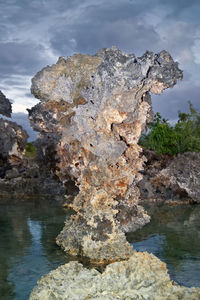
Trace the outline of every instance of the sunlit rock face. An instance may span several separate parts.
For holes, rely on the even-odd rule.
[[[141,154],[141,148],[136,144],[146,124],[152,117],[150,92],[160,94],[164,89],[174,86],[178,80],[182,78],[182,72],[166,51],[155,54],[147,51],[140,59],[133,54],[125,54],[113,46],[111,49],[103,49],[93,56],[76,54],[66,60],[61,57],[55,65],[46,67],[32,79],[32,93],[41,100],[29,113],[32,126],[40,132],[39,141],[43,155],[51,158],[52,167],[59,178],[65,183],[70,179],[74,181],[79,189],[79,193],[68,205],[74,209],[77,214],[72,216],[71,220],[67,220],[64,228],[57,238],[57,243],[73,255],[84,255],[95,261],[106,262],[128,258],[133,252],[132,248],[126,240],[125,232],[136,230],[146,224],[150,219],[142,207],[138,205],[139,191],[136,185],[141,180],[142,176],[139,172],[143,167],[144,158]]]

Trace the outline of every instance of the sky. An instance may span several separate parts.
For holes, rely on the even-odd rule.
[[[141,56],[147,49],[156,53],[164,49],[172,55],[173,59],[179,62],[179,67],[183,70],[184,79],[173,88],[165,91],[161,96],[152,95],[154,113],[158,111],[166,118],[173,122],[177,119],[178,111],[188,111],[188,101],[192,102],[195,108],[200,112],[200,103],[199,99],[200,87],[200,0],[194,0],[73,0],[0,0],[0,89],[13,103],[13,118],[17,118],[27,129],[26,110],[39,102],[30,94],[31,78],[46,65],[50,65],[56,62],[59,56],[67,57],[77,53],[95,54],[101,48],[116,46],[126,52]]]

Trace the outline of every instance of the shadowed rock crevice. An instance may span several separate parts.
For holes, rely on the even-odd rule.
[[[73,208],[76,214],[72,216],[71,220],[67,220],[64,228],[57,238],[57,243],[73,255],[81,254],[95,261],[106,262],[128,258],[133,253],[133,249],[126,240],[125,232],[137,230],[151,220],[142,207],[138,205],[139,191],[137,184],[143,176],[138,172],[143,169],[143,164],[145,157],[141,155],[141,148],[137,143],[146,125],[152,118],[151,100],[150,93],[160,94],[163,90],[176,84],[177,80],[182,79],[182,72],[166,51],[155,54],[147,51],[142,57],[137,57],[133,54],[127,54],[114,47],[107,49],[103,49],[93,56],[76,54],[66,60],[62,56],[56,64],[46,67],[33,78],[31,92],[42,101],[30,111],[30,119],[33,127],[40,132],[39,142],[42,146],[42,153],[48,157],[48,149],[52,150],[50,160],[54,162],[51,167],[63,183],[67,183],[69,179],[75,182],[80,191],[73,200],[68,201],[69,206]]]

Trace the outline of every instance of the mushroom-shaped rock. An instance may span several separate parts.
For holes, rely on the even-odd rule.
[[[69,204],[76,213],[71,219],[66,221],[64,229],[57,238],[57,243],[73,255],[84,255],[95,261],[104,262],[119,260],[128,258],[133,252],[131,245],[126,241],[125,233],[140,228],[149,221],[149,217],[142,207],[138,205],[139,193],[137,183],[141,180],[142,176],[139,172],[143,167],[144,158],[141,154],[141,148],[137,143],[146,124],[152,117],[150,92],[160,94],[164,89],[175,86],[177,80],[182,79],[182,72],[167,52],[163,51],[157,54],[148,51],[141,57],[137,57],[133,54],[127,54],[114,47],[107,49],[103,49],[93,56],[76,54],[66,60],[62,56],[56,64],[46,67],[32,79],[32,93],[41,100],[29,113],[32,126],[40,132],[39,139],[49,141],[52,145],[43,143],[43,154],[50,152],[54,155],[53,169],[63,182],[74,180],[79,189],[79,193]]]

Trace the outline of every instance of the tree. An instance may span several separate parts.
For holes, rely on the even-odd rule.
[[[147,133],[142,135],[139,144],[145,149],[149,149],[154,150],[160,155],[165,154],[174,155],[179,153],[183,153],[188,151],[195,152],[200,152],[200,114],[195,110],[190,101],[189,104],[190,114],[179,112],[179,117],[178,121],[174,126],[170,125],[169,121],[161,117],[162,116],[157,112],[153,120],[148,127]]]

